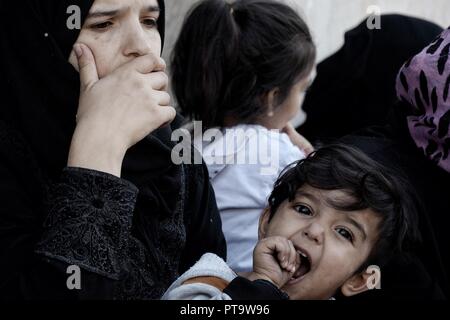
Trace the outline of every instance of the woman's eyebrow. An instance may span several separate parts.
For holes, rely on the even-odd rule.
[[[159,6],[148,6],[145,10],[145,11],[150,12],[160,12],[160,10]]]
[[[104,17],[108,17],[115,16],[125,11],[126,11],[127,8],[123,8],[121,9],[103,10],[101,9],[93,11],[88,14],[87,19],[92,18]],[[154,12],[160,12],[160,10],[159,6],[151,5],[152,6],[147,6],[144,10],[144,11],[153,13]]]
[[[114,9],[116,10],[112,10],[102,11],[100,10],[91,12],[88,14],[87,19],[91,18],[106,17],[116,16],[118,14],[124,11],[126,9]]]

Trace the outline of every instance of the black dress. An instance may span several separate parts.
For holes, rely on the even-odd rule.
[[[214,195],[208,180],[207,168],[203,165],[182,165],[179,195],[170,199],[175,205],[175,210],[168,216],[158,215],[158,199],[140,195],[137,187],[128,181],[108,174],[90,170],[65,167],[59,180],[53,183],[42,173],[26,143],[16,132],[1,123],[0,128],[0,274],[4,275],[0,283],[0,299],[9,299],[82,298],[87,299],[157,299],[176,278],[179,272],[183,272],[200,258],[204,252],[213,252],[225,258],[226,248]],[[75,265],[81,268],[82,290],[69,291],[66,284],[68,276],[67,266]],[[145,233],[146,228],[151,234]]]

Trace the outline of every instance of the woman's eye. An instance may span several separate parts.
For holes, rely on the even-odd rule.
[[[101,29],[106,29],[112,25],[113,23],[109,21],[107,21],[105,22],[93,25],[94,30],[95,29],[98,29],[103,30]]]
[[[304,205],[296,205],[294,208],[297,212],[302,213],[300,214],[311,216],[312,214],[312,212],[310,208]]]
[[[346,239],[351,242],[353,242],[353,237],[351,233],[347,230],[343,228],[337,228],[336,230],[338,234]]]
[[[157,26],[157,19],[151,18],[146,18],[148,19],[144,19],[142,23],[147,26],[152,28]]]

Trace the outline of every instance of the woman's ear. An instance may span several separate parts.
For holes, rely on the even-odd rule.
[[[342,294],[347,297],[353,296],[359,294],[368,290],[377,289],[381,289],[381,269],[377,266],[369,266],[364,272],[357,274],[353,276],[345,282],[341,289]]]
[[[258,233],[259,239],[261,239],[265,238],[266,233],[269,222],[270,216],[270,209],[268,206],[263,212],[260,217],[259,222],[259,226]]]

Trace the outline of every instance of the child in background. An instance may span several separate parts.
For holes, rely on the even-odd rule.
[[[207,165],[221,215],[227,246],[228,263],[234,270],[243,272],[252,270],[252,253],[258,237],[258,220],[265,206],[274,182],[284,167],[293,162],[303,158],[312,151],[312,146],[296,132],[289,123],[299,111],[315,65],[316,50],[307,25],[292,8],[279,2],[268,0],[238,0],[230,4],[223,0],[204,0],[195,6],[186,19],[174,49],[172,59],[172,86],[179,106],[184,114],[201,121],[204,130],[215,128],[221,133],[221,138],[211,141],[204,141],[200,135],[193,138],[195,145],[200,149]],[[258,158],[253,162],[237,163],[236,159],[252,159]],[[267,158],[271,161],[271,170],[264,171]],[[263,159],[262,155],[267,149],[276,150]]]
[[[239,276],[221,259],[213,254],[205,254],[200,261],[173,283],[162,299],[213,299],[217,300],[240,299],[283,299],[302,300],[350,297],[380,286],[381,270],[393,256],[402,256],[408,244],[413,244],[418,240],[416,198],[408,182],[400,175],[376,162],[357,149],[340,143],[321,148],[307,158],[287,168],[277,181],[269,199],[269,205],[261,217],[259,227],[259,242],[254,251],[254,268],[245,278]]]

